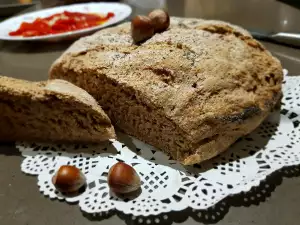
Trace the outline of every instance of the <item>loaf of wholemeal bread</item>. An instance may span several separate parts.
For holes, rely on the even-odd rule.
[[[95,99],[82,89],[64,80],[53,80],[46,82],[32,82],[0,76],[0,141],[13,141],[17,140],[71,142],[90,142],[97,143],[115,137],[115,132],[110,120],[98,104]]]
[[[256,128],[265,118],[281,96],[281,85],[283,76],[280,62],[274,57],[244,29],[221,21],[210,21],[195,19],[171,18],[170,28],[164,32],[156,34],[141,45],[134,45],[130,33],[130,24],[126,23],[100,31],[91,36],[83,38],[74,43],[61,57],[54,62],[50,71],[50,79],[58,78],[67,80],[81,87],[93,95],[107,113],[115,125],[125,132],[161,149],[184,164],[194,164],[213,157],[225,150],[240,137],[247,134]]]

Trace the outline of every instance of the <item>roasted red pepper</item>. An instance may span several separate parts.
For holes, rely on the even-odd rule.
[[[105,22],[116,15],[110,11],[106,16],[102,16],[95,14],[90,14],[75,12],[64,11],[63,13],[57,13],[52,15],[45,18],[38,18],[31,23],[23,22],[17,30],[9,33],[10,36],[25,36],[23,37],[37,36],[67,32],[91,27],[96,26]]]

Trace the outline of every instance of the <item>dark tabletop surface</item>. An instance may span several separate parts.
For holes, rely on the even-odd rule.
[[[163,219],[161,224],[174,224],[181,223],[187,225],[192,225],[202,223],[210,223],[226,225],[242,224],[247,225],[253,224],[258,225],[284,225],[300,225],[300,167],[291,167],[275,173],[258,187],[252,189],[250,193],[237,195],[226,199],[214,208],[207,211],[193,211],[189,209],[182,212],[171,213],[159,216],[169,219]],[[92,219],[82,213],[77,205],[72,205],[62,202],[49,200],[39,193],[35,177],[25,175],[19,170],[22,158],[12,144],[0,144],[0,225],[7,225],[79,225],[102,224],[134,224],[138,223],[121,213],[116,213]],[[295,7],[295,2],[291,5],[273,0],[166,0],[165,5],[172,16],[196,17],[225,20],[249,28],[270,31],[279,31],[300,32],[300,10]],[[34,43],[0,42],[0,74],[31,80],[47,80],[47,71],[52,63],[72,42],[56,43]],[[263,43],[271,52],[280,59],[284,67],[288,69],[292,75],[300,75],[300,50],[286,46],[269,43]],[[133,14],[145,12],[150,9],[134,8]],[[250,199],[246,205],[244,199]],[[146,225],[147,220],[143,219]]]

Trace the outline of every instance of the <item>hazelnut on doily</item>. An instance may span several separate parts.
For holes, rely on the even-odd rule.
[[[65,166],[61,166],[54,176],[52,178],[52,182],[56,189],[61,192],[68,193],[72,193],[77,192],[80,188],[84,186],[86,182],[86,179],[84,175],[77,167],[69,165],[63,165]]]
[[[140,178],[134,168],[129,165],[122,162],[118,162],[118,163],[111,167],[108,174],[108,184],[110,188],[114,193],[119,194],[125,194],[136,191],[140,188],[141,184]]]

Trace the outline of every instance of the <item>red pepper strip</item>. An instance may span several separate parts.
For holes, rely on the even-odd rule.
[[[55,24],[52,26],[53,30],[52,28],[52,33],[60,33],[64,32],[69,31],[69,27],[67,25],[61,24]]]
[[[70,30],[70,25],[74,25],[75,23],[70,19],[66,20],[64,19],[60,19],[58,20],[52,25],[52,29],[57,32],[61,32],[70,31],[71,29]]]
[[[48,32],[52,30],[51,29],[50,25],[47,22],[42,19],[39,18],[37,19],[33,22],[33,29],[37,31],[41,34],[45,34],[50,33]]]
[[[56,17],[59,17],[63,14],[61,13],[57,13],[55,14],[54,14],[45,18],[44,19],[44,20],[49,22],[50,21]]]
[[[32,27],[32,23],[24,22],[23,22],[20,27],[19,30],[20,32],[24,31],[28,29],[31,29]]]
[[[18,30],[10,32],[9,35],[14,36],[22,35],[25,36],[36,36],[48,34],[52,34],[59,33],[92,27],[103,23],[110,18],[115,16],[115,14],[110,12],[104,17],[100,16],[96,14],[87,14],[83,13],[73,12],[64,11],[63,13],[57,13],[42,19],[38,17],[34,22],[30,23],[24,22],[21,25]],[[52,26],[49,25],[49,22],[58,17],[58,18]]]
[[[63,14],[69,17],[80,17],[82,16],[91,15],[86,13],[74,12],[64,11]]]
[[[111,12],[110,11],[107,15],[107,18],[110,18],[115,16],[115,14]]]
[[[88,23],[84,21],[84,22],[77,23],[76,26],[77,29],[84,29],[89,27],[89,24]]]
[[[32,30],[33,28],[32,24],[31,23],[23,22],[20,26],[20,28],[14,32],[11,32],[13,36],[14,35],[22,35],[22,33],[28,30]]]
[[[83,16],[88,20],[101,20],[104,18],[100,16],[95,14],[88,14]]]
[[[76,24],[76,22],[73,18],[69,18],[67,19],[59,19],[54,23],[57,24],[66,24],[64,25]]]
[[[18,36],[22,34],[17,30],[18,31],[13,31],[9,32],[9,35],[12,36]]]
[[[21,34],[25,37],[39,36],[40,35],[38,31],[30,30],[24,32]]]
[[[64,11],[63,14],[69,17],[80,16],[83,14],[76,12],[74,12]]]

